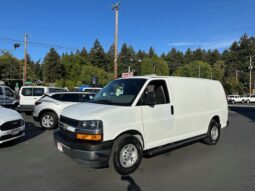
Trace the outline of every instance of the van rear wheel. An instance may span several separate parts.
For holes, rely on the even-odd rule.
[[[207,144],[210,145],[216,145],[219,140],[220,136],[220,125],[216,120],[212,119],[209,125],[207,136],[203,141]]]
[[[47,112],[43,113],[40,119],[40,123],[43,128],[48,129],[53,129],[57,127],[58,117],[56,114],[57,113],[51,112]]]
[[[122,175],[126,175],[131,173],[135,171],[139,166],[141,162],[142,158],[142,146],[139,140],[135,137],[131,135],[124,135],[120,137],[115,141],[115,142],[112,149],[111,158],[109,162],[112,163],[112,164],[114,168],[118,173]]]

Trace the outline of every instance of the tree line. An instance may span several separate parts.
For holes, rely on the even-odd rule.
[[[121,73],[131,71],[136,75],[142,75],[151,74],[176,76],[197,77],[217,80],[221,81],[227,93],[230,94],[236,92],[242,94],[248,92],[249,82],[249,56],[255,55],[255,38],[244,34],[239,41],[235,41],[230,47],[222,52],[216,49],[212,50],[206,50],[199,48],[195,50],[188,49],[184,52],[179,51],[173,47],[169,52],[158,55],[152,46],[148,51],[140,50],[136,51],[132,46],[125,43],[122,46],[118,55],[118,75],[121,76]],[[106,52],[100,43],[96,38],[93,46],[88,53],[85,47],[75,52],[60,54],[52,47],[42,61],[33,61],[28,54],[27,59],[27,81],[34,81],[41,80],[45,84],[54,83],[58,86],[67,87],[71,89],[82,84],[91,84],[94,77],[96,80],[96,85],[103,86],[109,81],[113,79],[114,53],[114,46],[112,45]],[[0,79],[21,79],[24,60],[20,60],[16,58],[9,53],[3,52],[0,58]],[[252,80],[255,77],[253,72]]]

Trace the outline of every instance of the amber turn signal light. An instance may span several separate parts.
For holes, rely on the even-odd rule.
[[[100,134],[93,135],[83,134],[76,134],[76,139],[84,140],[95,141],[102,141],[102,135]]]

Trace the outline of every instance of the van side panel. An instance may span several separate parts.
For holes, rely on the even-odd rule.
[[[224,91],[221,84],[217,81],[189,78],[180,78],[176,77],[172,78],[170,76],[169,81],[174,101],[175,117],[175,132],[176,140],[179,140],[207,133],[209,123],[213,116],[219,116],[222,128],[226,126],[228,117],[228,111],[226,99]]]

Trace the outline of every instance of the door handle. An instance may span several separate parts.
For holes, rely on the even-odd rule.
[[[172,104],[171,109],[171,115],[174,115],[174,106]]]

